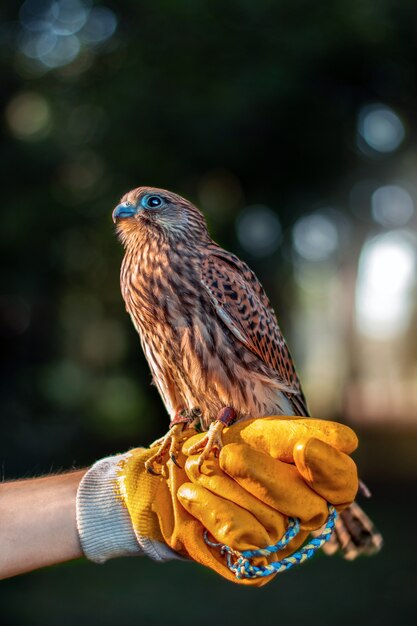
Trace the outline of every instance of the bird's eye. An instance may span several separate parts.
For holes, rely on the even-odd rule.
[[[152,209],[161,207],[162,206],[164,202],[162,197],[158,195],[148,195],[143,198],[141,203],[144,208]]]

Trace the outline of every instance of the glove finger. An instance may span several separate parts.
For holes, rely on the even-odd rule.
[[[179,500],[189,514],[193,515],[202,525],[206,526],[207,518],[200,515],[201,511],[208,503],[207,492],[204,488],[199,485],[188,483],[184,483],[180,488],[178,495]],[[215,520],[211,528],[207,527],[212,536],[220,543],[225,544],[234,549],[241,551],[247,548],[248,542],[242,540],[242,536],[236,537],[232,528],[227,533],[219,531],[219,520]],[[278,552],[270,557],[270,563],[289,556],[303,544],[310,532],[302,530],[288,545],[285,549]],[[230,504],[221,512],[225,514],[227,522],[231,519],[233,524],[241,524],[246,522],[241,516],[238,517],[233,515],[233,508]],[[206,546],[203,550],[203,530],[194,539],[194,544],[198,546],[198,552],[200,563],[203,552],[208,550]],[[284,531],[276,536],[273,540],[269,539],[267,543],[260,544],[247,549],[252,549],[266,546],[275,543],[282,538]],[[261,537],[254,534],[255,527],[253,524],[250,528],[249,543],[260,541]],[[184,542],[187,546],[189,552],[191,539],[190,530],[190,525],[187,530],[187,538]],[[268,561],[264,558],[254,559],[255,565],[265,565]],[[199,491],[193,493],[188,490],[189,486]],[[218,506],[218,501],[210,503],[214,506]],[[221,561],[224,565],[224,556]],[[246,523],[251,519],[247,518]],[[215,554],[217,559],[219,554]],[[196,501],[199,504],[195,506]],[[253,520],[250,520],[252,525]]]
[[[185,549],[185,555],[195,561],[211,569],[230,581],[240,585],[260,587],[268,583],[276,574],[266,577],[252,579],[248,578],[237,579],[232,571],[228,568],[225,556],[221,554],[218,548],[212,547],[206,544],[204,540],[204,529],[198,520],[191,516],[190,518],[182,527],[182,534],[181,532],[182,543]],[[266,558],[261,563],[266,565]]]
[[[225,446],[221,451],[219,459],[221,469],[234,479],[247,491],[263,502],[287,516],[298,517],[301,521],[301,528],[308,530],[319,528],[327,518],[328,510],[326,501],[308,486],[295,466],[272,458],[268,455],[258,451],[247,445],[234,443]]]
[[[341,451],[350,454],[357,448],[358,440],[353,430],[346,426],[338,423],[325,420],[306,418],[293,418],[267,417],[240,422],[223,431],[223,439],[224,445],[231,443],[246,443],[256,449],[264,452],[276,459],[291,463],[293,462],[293,450],[296,443],[301,439],[314,437],[326,442]],[[187,448],[191,445],[187,442]]]
[[[296,467],[307,483],[313,490],[325,499],[343,509],[354,501],[358,488],[358,480],[356,464],[350,457],[326,443],[315,438],[310,438],[298,442],[294,447],[294,460]]]
[[[218,459],[212,458],[205,461],[200,469],[198,465],[198,456],[188,457],[185,467],[186,473],[192,482],[203,486],[210,491],[221,497],[234,503],[249,511],[261,524],[267,530],[269,538],[268,545],[274,544],[283,537],[288,523],[288,518],[250,493],[221,470]],[[310,532],[302,530],[289,544],[286,548],[272,557],[272,561],[284,558],[300,547]]]
[[[236,579],[234,575],[229,569],[225,558],[218,549],[208,546],[204,539],[204,528],[200,521],[187,511],[177,496],[180,486],[188,480],[184,469],[179,468],[170,460],[167,464],[168,472],[168,480],[151,477],[151,481],[156,484],[157,489],[153,496],[153,501],[150,508],[156,512],[164,541],[176,552],[201,564],[212,569],[229,580],[245,585],[256,586],[262,586],[270,580],[271,576],[260,579]],[[180,458],[181,463],[185,463],[185,458]],[[216,501],[213,506],[219,506]],[[148,537],[146,531],[143,536]]]
[[[269,538],[269,543],[274,543],[284,534],[287,523],[284,515],[259,499],[247,491],[239,484],[222,471],[217,458],[210,458],[205,461],[200,469],[198,466],[198,456],[192,456],[187,459],[185,466],[185,470],[189,479],[195,484],[199,484],[215,494],[237,505],[250,512],[267,531]]]
[[[189,483],[183,483],[179,488],[177,494],[179,500],[184,508],[203,525],[218,542],[240,551],[250,549],[267,546],[269,542],[268,534],[262,525],[249,512],[235,504],[216,495],[199,484]]]

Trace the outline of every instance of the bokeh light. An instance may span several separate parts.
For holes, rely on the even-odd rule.
[[[409,191],[398,185],[386,185],[380,187],[374,191],[371,198],[372,210],[372,215],[375,221],[383,226],[388,228],[405,226],[413,216],[414,212],[414,203]]]
[[[325,261],[337,251],[340,240],[338,229],[334,221],[327,215],[321,212],[317,212],[305,216],[299,219],[294,225],[292,234],[294,248],[298,254],[307,261],[316,262]]]
[[[390,108],[381,104],[375,104],[364,107],[360,112],[358,120],[358,133],[367,146],[380,153],[389,153],[395,151],[401,144],[405,136],[405,130],[403,122],[397,114]]]
[[[38,140],[43,138],[47,135],[50,128],[51,118],[51,113],[49,105],[44,96],[34,92],[24,92],[15,96],[9,103],[6,109],[5,115],[7,123],[11,131],[16,138],[29,141]]]
[[[79,337],[79,352],[84,362],[94,366],[107,366],[120,363],[125,356],[127,351],[127,343],[124,331],[124,327],[115,321],[108,319],[96,318],[83,326],[82,331]]]
[[[379,340],[389,340],[401,335],[407,330],[412,315],[412,289],[415,284],[416,256],[416,248],[414,239],[405,231],[392,231],[386,234],[374,237],[366,242],[361,253],[357,286],[356,291],[356,317],[358,329],[368,337]]]
[[[48,30],[57,35],[70,35],[79,31],[84,25],[87,19],[87,9],[84,3],[79,0],[60,0],[52,2],[47,0],[26,0],[22,5],[19,16],[22,24],[28,31],[37,32]]]
[[[52,363],[41,371],[39,377],[39,384],[44,394],[55,407],[64,408],[79,408],[89,395],[90,389],[91,381],[87,370],[74,361],[66,358]]]
[[[111,9],[100,6],[91,8],[89,0],[26,0],[22,6],[19,14],[21,26],[21,30],[19,38],[19,50],[31,61],[47,69],[51,69],[65,66],[75,60],[83,47],[88,48],[107,40],[113,35],[117,27],[117,18]]]
[[[279,247],[281,240],[281,226],[278,217],[269,207],[262,205],[253,205],[245,208],[238,217],[236,225],[237,236],[242,247],[254,256],[262,257],[271,254]]]
[[[114,33],[117,27],[117,19],[113,11],[105,7],[95,7],[90,11],[88,19],[84,27],[79,34],[79,37],[82,42],[86,44],[95,44],[100,43],[110,38]]]

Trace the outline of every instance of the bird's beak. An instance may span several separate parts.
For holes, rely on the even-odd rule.
[[[112,216],[114,223],[119,219],[129,218],[135,215],[137,211],[137,209],[133,204],[129,203],[122,203],[117,205],[113,211]]]

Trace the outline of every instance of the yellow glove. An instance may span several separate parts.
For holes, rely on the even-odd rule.
[[[329,501],[340,511],[354,500],[358,486],[356,467],[348,455],[357,447],[357,437],[351,429],[333,422],[303,418],[286,418],[271,417],[241,422],[223,431],[224,446],[218,459],[210,457],[198,471],[197,456],[187,457],[188,451],[204,434],[191,436],[193,431],[184,431],[185,444],[177,461],[184,469],[179,468],[170,460],[167,465],[167,478],[154,476],[146,472],[144,464],[155,450],[134,449],[119,462],[117,483],[119,497],[128,510],[137,539],[149,555],[161,545],[166,544],[177,553],[209,567],[230,580],[237,581],[219,550],[207,544],[204,539],[205,528],[220,543],[239,551],[260,548],[276,543],[285,532],[289,516],[299,518],[302,530],[276,558],[280,559],[297,550],[311,530],[319,529],[327,519]],[[261,579],[242,579],[239,583],[259,586],[270,580],[273,576]],[[266,558],[260,558],[257,563],[266,563]]]

